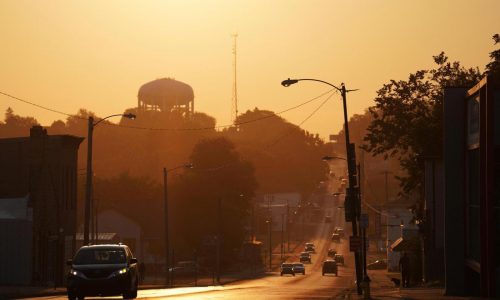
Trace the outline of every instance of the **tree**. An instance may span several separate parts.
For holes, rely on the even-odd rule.
[[[239,152],[255,166],[255,170],[259,185],[259,193],[299,192],[306,198],[318,185],[325,177],[328,172],[326,164],[321,161],[321,157],[329,153],[325,144],[319,137],[308,132],[278,116],[271,111],[256,108],[253,110],[249,110],[238,116],[237,123],[243,124],[238,129],[225,131],[224,135],[234,142]]]
[[[487,64],[485,73],[491,75],[495,74],[500,75],[500,49],[499,49],[492,51],[489,56],[492,61],[491,62]],[[500,36],[498,33],[493,35],[492,39],[493,39],[495,45],[500,43]]]
[[[375,106],[369,109],[373,117],[366,136],[364,148],[374,155],[382,155],[386,158],[391,157],[396,157],[408,175],[399,177],[404,194],[422,187],[423,177],[422,158],[428,156],[441,156],[442,140],[443,88],[455,86],[464,87],[471,87],[481,79],[481,72],[476,68],[465,68],[458,62],[448,62],[448,57],[442,52],[438,55],[433,57],[437,66],[430,70],[420,70],[410,74],[408,80],[392,80],[377,91],[377,96],[375,100]]]
[[[221,137],[199,141],[194,148],[189,160],[195,166],[180,177],[173,177],[173,184],[169,198],[172,204],[172,215],[177,244],[185,245],[184,253],[200,247],[206,237],[216,235],[218,231],[218,225],[220,221],[223,238],[223,250],[227,259],[234,258],[232,249],[239,249],[245,236],[244,228],[250,209],[250,200],[253,196],[257,185],[253,167],[249,162],[243,161],[233,144],[227,139]],[[221,210],[219,211],[219,200],[221,204]]]
[[[38,121],[32,117],[22,117],[15,114],[13,110],[9,106],[5,113],[5,119],[4,123],[0,122],[0,137],[5,138],[10,137],[14,137],[29,136],[30,132],[30,128],[35,125],[38,125]]]

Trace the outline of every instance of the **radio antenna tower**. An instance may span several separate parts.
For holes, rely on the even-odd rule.
[[[237,89],[237,39],[238,35],[239,34],[236,33],[232,34],[233,40],[233,46],[232,50],[233,56],[233,88],[231,113],[231,117],[233,124],[235,123],[238,116],[238,110]]]

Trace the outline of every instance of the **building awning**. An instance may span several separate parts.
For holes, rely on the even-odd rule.
[[[390,245],[390,250],[393,251],[399,252],[404,251],[412,251],[418,248],[418,238],[407,239],[400,237],[402,238],[397,239],[395,242]]]

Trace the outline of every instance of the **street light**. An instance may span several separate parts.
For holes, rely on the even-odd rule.
[[[329,85],[341,93],[343,104],[344,125],[345,131],[346,152],[348,165],[349,187],[346,199],[351,202],[355,202],[357,203],[352,203],[356,209],[351,217],[353,236],[358,236],[357,220],[359,212],[357,202],[359,202],[359,191],[357,190],[356,169],[355,149],[353,144],[350,143],[348,120],[347,113],[346,94],[351,91],[355,91],[358,89],[351,90],[347,90],[343,83],[338,87],[328,82],[322,80],[306,78],[307,79],[292,79],[288,78],[280,83],[285,87],[287,87],[300,81],[314,81]],[[354,253],[355,258],[357,290],[358,294],[362,294],[361,285],[362,275],[361,277],[362,270],[361,268],[359,250]]]
[[[166,285],[170,288],[170,284],[169,259],[169,254],[170,250],[169,243],[169,226],[168,203],[167,180],[169,172],[182,168],[191,169],[194,167],[192,163],[187,163],[168,169],[163,167],[164,183],[164,223],[165,229],[164,227],[165,250],[165,258],[166,276],[165,281],[166,279]]]
[[[137,115],[130,113],[124,114],[114,114],[101,119],[94,123],[94,118],[91,116],[89,116],[88,121],[88,131],[87,142],[88,146],[87,155],[87,162],[86,185],[86,196],[85,200],[84,223],[84,240],[83,244],[88,246],[89,242],[89,233],[91,209],[92,196],[92,181],[93,177],[92,164],[92,151],[93,133],[94,129],[98,124],[107,119],[113,117],[118,116],[122,116],[129,119],[135,119]]]

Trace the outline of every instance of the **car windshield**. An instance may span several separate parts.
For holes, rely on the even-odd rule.
[[[98,264],[109,264],[126,263],[126,257],[124,249],[111,248],[97,248],[93,249],[81,249],[77,254],[73,262],[75,265]]]
[[[310,253],[301,253],[300,256],[305,257],[303,256],[307,256],[308,258],[309,254]]]

